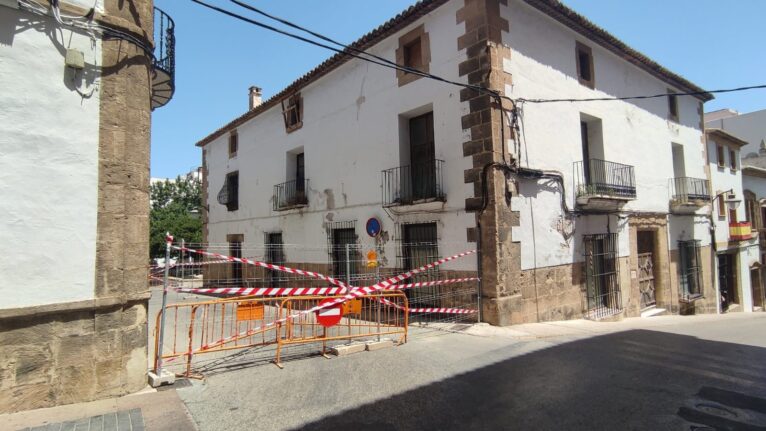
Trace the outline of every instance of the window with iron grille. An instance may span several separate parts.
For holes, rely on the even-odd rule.
[[[586,283],[586,292],[589,318],[600,318],[615,314],[622,310],[619,280],[619,268],[617,244],[617,233],[588,235],[583,237]]]
[[[287,132],[289,133],[302,127],[302,115],[303,109],[302,98],[299,92],[287,98],[282,100],[282,107],[285,126]]]
[[[268,263],[280,265],[284,265],[285,261],[284,246],[283,240],[281,232],[265,233],[265,258]],[[270,283],[272,287],[282,287],[285,273],[279,271],[267,270]]]
[[[357,274],[358,249],[355,228],[355,221],[329,223],[326,227],[328,236],[328,249],[331,260],[333,278],[334,277],[352,284],[353,275]]]
[[[239,234],[227,235],[227,239],[229,246],[229,256],[237,258],[242,258],[242,249],[243,235]],[[231,282],[238,285],[243,282],[243,266],[241,262],[231,262]]]
[[[238,209],[238,198],[239,182],[238,171],[228,173],[221,189],[218,194],[217,198],[219,203],[226,206],[228,211],[234,211]]]
[[[425,223],[401,224],[401,255],[400,260],[403,270],[407,271],[421,267],[439,259],[439,254],[437,232],[437,226],[435,222]],[[440,307],[440,301],[443,291],[439,286],[427,286],[414,289],[409,289],[405,291],[411,306],[434,307]],[[438,266],[411,277],[413,282],[424,281],[430,281],[438,278]]]
[[[687,301],[696,299],[702,296],[700,277],[701,271],[700,244],[699,240],[678,241],[679,250],[681,299]]]

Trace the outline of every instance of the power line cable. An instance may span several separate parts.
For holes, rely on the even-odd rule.
[[[329,38],[322,36],[323,39],[339,45],[346,48],[342,50],[334,47],[269,25],[210,4],[200,0],[190,0],[193,2],[231,17],[286,36],[292,38],[345,55],[395,70],[398,70],[445,83],[485,93],[495,98],[500,97],[514,101],[506,96],[502,96],[496,91],[480,86],[452,81],[442,77],[401,65],[354,48],[344,45]],[[364,57],[358,54],[354,54],[352,51],[356,51],[362,54],[376,58],[376,59]],[[240,4],[244,7],[248,7],[250,5]]]
[[[532,99],[518,98],[517,102],[540,103],[567,102],[581,102],[604,101],[614,101],[633,100],[657,98],[671,96],[696,96],[709,94],[726,93],[744,91],[756,89],[766,89],[766,84],[726,89],[704,91],[686,92],[664,93],[649,95],[618,97],[584,98],[538,99]]]

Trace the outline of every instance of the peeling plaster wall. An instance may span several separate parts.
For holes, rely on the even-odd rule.
[[[321,249],[323,254],[314,251],[314,259],[327,259],[325,222],[356,221],[356,232],[361,242],[371,242],[364,230],[366,219],[377,216],[389,238],[398,238],[394,223],[381,206],[381,171],[401,165],[400,150],[400,115],[410,116],[426,112],[433,107],[436,158],[444,160],[444,187],[448,201],[421,205],[402,215],[394,214],[405,210],[399,206],[389,210],[397,223],[438,221],[440,252],[444,256],[474,248],[475,244],[466,242],[466,228],[475,226],[474,216],[464,212],[464,200],[472,195],[472,185],[463,183],[463,171],[471,167],[471,160],[463,157],[461,144],[465,139],[460,117],[468,112],[468,106],[459,102],[459,88],[421,78],[399,88],[395,71],[352,60],[302,90],[303,107],[303,126],[296,131],[286,134],[280,106],[270,109],[238,128],[239,144],[236,158],[228,158],[228,134],[205,146],[208,175],[209,243],[224,243],[228,234],[243,233],[246,247],[263,244],[264,232],[282,231],[285,244],[299,244]],[[458,75],[458,64],[465,59],[465,54],[457,52],[455,40],[464,32],[464,25],[455,23],[456,10],[462,6],[462,1],[451,1],[373,47],[370,51],[393,61],[400,36],[424,23],[431,42],[431,72],[452,80],[463,81]],[[295,179],[287,175],[287,153],[299,148],[304,150],[309,204],[307,208],[276,212],[272,210],[273,185]],[[239,170],[239,210],[230,212],[215,200],[227,173]],[[444,269],[475,270],[475,257],[448,263]],[[397,254],[394,243],[389,242],[383,256],[393,263]],[[299,262],[302,258],[287,248],[287,261]]]
[[[32,15],[7,8],[0,8],[0,79],[3,89],[0,93],[0,224],[0,243],[13,249],[13,257],[0,260],[0,309],[13,308],[94,299],[97,204],[100,94],[97,89],[90,98],[83,98],[72,88],[72,73],[64,68],[65,48],[76,48],[84,53],[86,64],[93,64],[94,58],[101,59],[101,40],[93,45],[89,36],[67,29],[51,32],[51,37],[34,27],[22,29],[23,23]],[[40,18],[48,28],[54,28],[52,18]],[[96,72],[89,72],[88,82],[97,78]]]
[[[686,176],[705,179],[704,147],[701,142],[699,100],[689,97],[678,97],[680,124],[668,120],[668,103],[666,98],[626,102],[524,104],[524,136],[519,157],[522,166],[562,172],[565,179],[565,198],[570,209],[574,207],[573,163],[582,160],[580,132],[580,113],[602,119],[604,155],[605,160],[634,165],[638,199],[625,204],[624,211],[668,213],[670,200],[669,180],[674,177],[671,143],[683,145]],[[510,0],[508,6],[501,7],[501,15],[510,21],[510,31],[503,34],[503,41],[511,47],[511,56],[502,64],[505,71],[513,76],[513,85],[506,86],[506,94],[515,98],[588,98],[665,93],[669,85],[636,67],[521,1]],[[520,212],[520,225],[513,228],[513,240],[521,242],[521,269],[559,265],[582,261],[582,235],[607,232],[606,216],[587,216],[574,219],[574,235],[568,242],[562,233],[571,234],[572,226],[561,227],[568,223],[562,216],[559,187],[551,181],[521,181],[520,192],[512,201],[512,208]],[[595,91],[580,84],[577,79],[575,49],[576,40],[592,48],[595,74]],[[690,235],[705,242],[704,228],[688,222],[689,217],[670,217],[671,236]],[[627,230],[612,217],[611,232],[619,232],[619,247],[620,257],[629,254]],[[705,209],[698,211],[698,218],[702,219]],[[669,240],[674,245],[678,238]]]

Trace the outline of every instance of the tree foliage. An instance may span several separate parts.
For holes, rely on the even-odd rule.
[[[150,256],[155,257],[164,257],[165,251],[165,235],[168,231],[178,240],[183,239],[187,242],[194,242],[198,243],[202,241],[202,226],[201,211],[202,201],[200,181],[190,176],[186,177],[179,176],[175,181],[166,180],[162,182],[158,182],[150,185],[151,210],[150,215]]]

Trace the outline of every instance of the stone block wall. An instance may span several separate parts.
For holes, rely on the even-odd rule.
[[[100,119],[98,161],[98,201],[96,259],[93,263],[96,269],[94,300],[0,311],[0,413],[10,412],[92,400],[135,392],[147,385],[147,324],[149,241],[149,161],[151,114],[150,108],[152,59],[142,48],[121,39],[102,40],[102,57],[100,61]],[[105,14],[96,14],[95,19],[126,32],[152,46],[153,0],[105,0]],[[64,3],[63,12],[83,16],[87,11]]]
[[[0,413],[4,413],[86,401],[138,391],[146,386],[147,349],[146,301],[132,302],[71,310],[51,310],[31,316],[5,316],[0,319],[0,343],[3,347],[3,354],[0,358]]]

